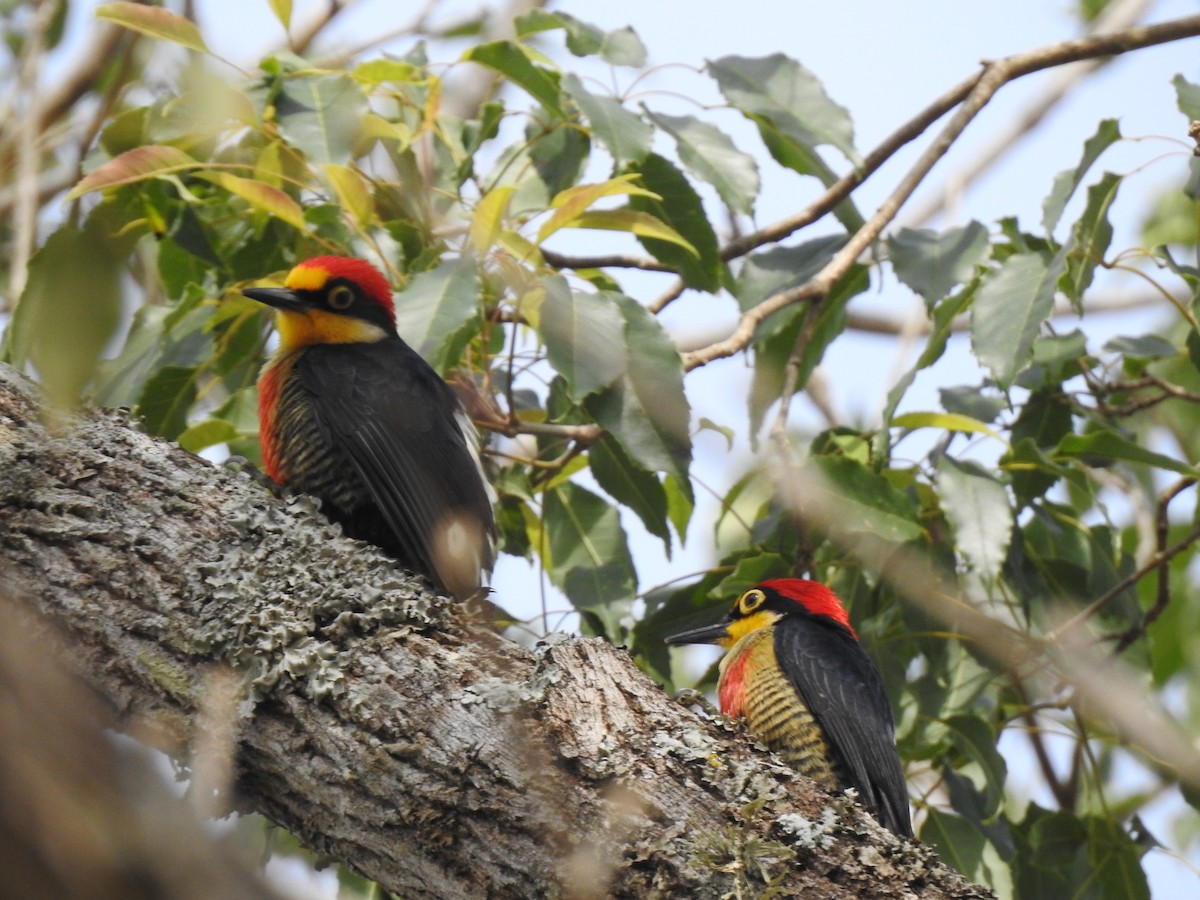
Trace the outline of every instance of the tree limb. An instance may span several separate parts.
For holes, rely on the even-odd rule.
[[[600,640],[548,640],[531,652],[501,638],[320,518],[307,498],[278,501],[246,474],[213,467],[176,446],[145,436],[119,414],[88,413],[55,433],[43,426],[29,384],[7,367],[0,367],[0,554],[7,592],[28,599],[72,634],[71,662],[123,715],[147,721],[159,744],[178,754],[192,742],[209,670],[220,662],[241,674],[243,690],[236,731],[235,800],[283,824],[305,843],[405,896],[719,896],[738,889],[762,891],[760,865],[787,895],[815,897],[980,897],[988,894],[945,868],[926,847],[897,840],[842,796],[829,797],[750,743],[670,701],[621,651]]]
[[[745,312],[732,333],[725,339],[684,355],[685,370],[689,370],[737,353],[749,344],[759,323],[776,312],[801,301],[822,299],[896,216],[900,208],[996,92],[1006,84],[1032,72],[1072,62],[1131,51],[1200,34],[1200,16],[1191,16],[1153,25],[1068,41],[987,63],[976,78],[967,80],[939,102],[945,102],[967,88],[954,115],[876,211],[822,270],[806,283],[773,295]],[[846,177],[830,188],[826,197],[844,181],[847,195],[859,182],[850,184]],[[824,196],[809,209],[821,206]]]

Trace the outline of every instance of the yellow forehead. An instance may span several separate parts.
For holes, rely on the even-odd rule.
[[[329,278],[329,274],[327,270],[318,266],[297,266],[291,270],[284,283],[286,288],[299,291],[308,290],[317,290],[324,287]]]

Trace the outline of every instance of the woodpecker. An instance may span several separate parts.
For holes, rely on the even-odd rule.
[[[873,812],[883,825],[902,837],[912,836],[906,783],[895,745],[892,711],[878,671],[858,641],[842,603],[828,586],[802,578],[770,579],[740,595],[723,622],[670,636],[666,643],[717,643],[727,651],[720,661],[718,689],[721,711],[731,717],[744,717],[748,731],[790,765],[832,791],[854,786],[861,802]]]
[[[242,294],[273,308],[280,343],[259,377],[260,440],[265,471],[276,483],[320,497],[323,510],[352,537],[374,544],[406,567],[429,578],[436,588],[463,599],[477,591],[494,560],[495,528],[491,492],[480,463],[477,434],[453,390],[397,334],[390,284],[374,266],[360,259],[324,255],[298,264],[286,277],[283,288],[249,288]]]

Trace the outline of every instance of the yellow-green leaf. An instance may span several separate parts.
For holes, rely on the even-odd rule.
[[[170,41],[201,53],[209,52],[195,23],[164,8],[129,2],[115,2],[98,7],[95,12],[98,18],[106,19],[127,28],[149,36]]]
[[[329,181],[342,208],[348,211],[359,226],[364,228],[370,225],[376,218],[374,206],[369,185],[365,178],[355,169],[335,163],[329,163],[324,168],[325,175]]]
[[[204,171],[196,175],[205,179],[246,200],[252,205],[269,213],[291,225],[301,231],[308,231],[302,210],[298,203],[284,192],[263,182],[222,172]]]
[[[594,203],[604,197],[618,195],[634,195],[660,199],[659,195],[631,183],[641,177],[634,173],[617,177],[601,183],[579,185],[566,189],[555,196],[550,205],[556,212],[539,228],[538,241],[543,241],[551,234],[560,229],[566,227]]]
[[[273,12],[286,31],[290,26],[290,21],[292,13],[292,4],[291,0],[269,0],[269,4]]]
[[[515,231],[508,229],[504,229],[499,234],[496,240],[498,244],[518,259],[540,268],[545,264],[541,251],[537,246]]]
[[[218,419],[209,419],[186,428],[178,437],[177,442],[183,448],[193,453],[197,453],[212,446],[232,440],[238,437],[238,433],[235,427],[228,422]]]
[[[653,238],[670,242],[683,248],[698,258],[699,254],[694,246],[673,229],[653,216],[643,212],[625,209],[585,211],[564,227],[623,231],[632,233],[640,237]]]
[[[201,164],[181,150],[174,147],[161,145],[148,145],[125,152],[103,164],[85,177],[69,192],[66,199],[71,200],[92,191],[119,186],[166,174],[174,173],[198,166]]]
[[[383,82],[393,82],[406,83],[425,77],[420,69],[410,63],[392,59],[375,59],[363,63],[355,67],[352,74],[356,79],[373,84],[379,84]]]
[[[968,433],[981,433],[1004,442],[1003,438],[987,424],[974,418],[962,414],[939,412],[910,412],[892,418],[891,426],[912,429],[928,427]]]
[[[470,239],[473,246],[481,253],[487,252],[497,240],[509,202],[516,189],[514,185],[503,185],[493,189],[483,196],[475,208],[470,228]]]

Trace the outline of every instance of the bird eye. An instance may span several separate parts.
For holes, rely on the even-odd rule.
[[[344,310],[350,307],[355,298],[354,292],[348,287],[344,285],[340,285],[333,288],[328,294],[327,301],[331,308],[337,310]]]
[[[752,589],[741,596],[738,601],[738,609],[741,614],[748,615],[752,613],[760,607],[766,598],[764,592],[758,589]]]

